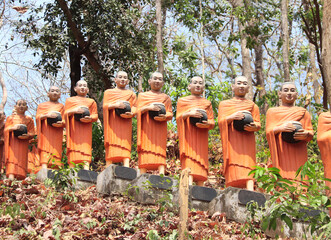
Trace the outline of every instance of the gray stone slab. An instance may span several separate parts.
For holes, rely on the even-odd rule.
[[[190,189],[190,191],[192,198],[198,200],[208,202],[212,201],[217,195],[217,193],[215,189],[211,188],[204,187],[200,186],[192,186]]]
[[[165,190],[168,190],[172,188],[173,182],[171,178],[164,176],[155,175],[151,175],[149,176],[149,180],[150,182],[152,187]]]
[[[80,181],[94,183],[98,182],[97,181],[97,179],[98,173],[93,171],[82,169],[80,169],[77,174],[79,182]]]
[[[140,203],[145,204],[157,204],[160,200],[165,199],[172,199],[174,206],[178,207],[178,182],[175,178],[163,177],[156,175],[146,174],[142,174],[132,181],[131,185],[128,190],[128,195],[134,200]],[[173,184],[169,187],[170,182]],[[163,188],[167,187],[167,189]]]
[[[256,202],[260,207],[264,207],[266,201],[266,197],[261,193],[251,191],[247,190],[240,190],[238,194],[238,197],[239,203],[245,206],[249,203],[252,202]]]
[[[108,195],[117,194],[122,194],[127,191],[128,188],[132,181],[133,180],[129,178],[131,178],[135,175],[137,176],[137,172],[135,169],[119,166],[112,164],[99,174],[97,178],[97,191],[102,194]],[[130,173],[124,173],[126,169]],[[134,170],[135,174],[133,173]]]
[[[115,169],[115,173],[114,171],[115,176],[119,178],[128,180],[132,180],[136,178],[137,178],[137,171],[135,169],[127,167],[121,166],[116,166]]]

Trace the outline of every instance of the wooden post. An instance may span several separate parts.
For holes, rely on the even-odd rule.
[[[191,169],[187,168],[182,171],[180,178],[179,192],[179,196],[180,216],[179,223],[179,240],[183,240],[187,239],[185,235],[187,231],[188,210],[188,204],[189,184],[189,178],[190,170]]]

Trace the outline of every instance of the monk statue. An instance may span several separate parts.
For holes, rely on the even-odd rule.
[[[32,139],[35,134],[34,127],[34,123],[33,119],[25,114],[28,108],[26,101],[21,99],[16,102],[15,108],[16,112],[14,115],[8,116],[6,120],[4,133],[5,147],[6,176],[10,179],[23,179],[26,177],[28,168],[28,148],[29,140]]]
[[[58,102],[59,98],[61,97],[61,93],[59,88],[55,86],[51,86],[47,94],[49,101],[39,104],[37,110],[36,116],[36,120],[38,140],[38,146],[37,150],[40,160],[41,168],[57,168],[63,165],[61,161],[62,155],[62,151],[63,131],[64,123],[62,119],[64,111],[64,105]]]
[[[273,167],[280,169],[280,173],[282,177],[291,180],[295,179],[296,172],[300,166],[304,165],[307,160],[307,143],[312,139],[314,134],[311,122],[311,118],[309,112],[304,108],[295,106],[295,101],[297,98],[298,94],[294,83],[288,82],[282,83],[282,85],[278,94],[281,101],[281,106],[279,107],[270,108],[267,112],[266,119],[266,134],[269,145]]]
[[[1,173],[4,166],[4,135],[5,119],[6,117],[4,112],[0,110],[0,169]]]
[[[248,175],[256,164],[256,154],[255,137],[254,132],[258,131],[261,127],[260,122],[259,108],[255,103],[245,98],[249,90],[249,86],[247,78],[243,76],[236,77],[232,86],[234,97],[231,99],[220,102],[218,110],[218,122],[221,138],[223,151],[224,171],[226,186],[245,188],[252,191],[254,190],[254,178]]]
[[[146,173],[146,170],[158,170],[160,174],[165,174],[166,158],[167,130],[167,121],[171,120],[173,116],[171,100],[169,96],[161,92],[164,83],[162,74],[158,72],[154,72],[148,81],[151,89],[150,91],[138,94],[137,104],[137,139],[138,161],[138,165],[141,174]]]
[[[104,137],[106,156],[106,167],[113,163],[122,162],[125,167],[129,167],[131,156],[132,134],[132,119],[136,113],[136,94],[132,91],[126,88],[129,82],[128,76],[126,72],[121,71],[117,73],[115,78],[116,88],[106,90],[104,94],[103,105],[104,129]]]
[[[215,124],[211,102],[202,97],[205,85],[204,80],[200,77],[197,76],[192,78],[188,88],[191,93],[190,96],[183,97],[178,100],[176,118],[178,130],[180,151],[180,157],[182,169],[190,168],[189,183],[191,186],[194,180],[198,186],[203,186],[203,183],[207,180],[209,167],[208,154],[208,131],[213,128]]]
[[[92,158],[92,123],[98,120],[97,106],[96,102],[92,99],[86,97],[89,91],[86,80],[81,80],[76,83],[74,90],[78,95],[67,99],[65,103],[64,114],[64,119],[66,128],[67,144],[67,154],[69,167],[73,167],[75,163],[76,164],[80,163],[84,163],[84,169],[88,171]]]
[[[320,150],[322,162],[323,162],[324,168],[325,178],[331,179],[331,113],[329,112],[325,112],[321,114],[320,113],[318,121],[317,138],[317,142]],[[327,186],[331,189],[331,183],[330,181],[326,181],[326,186]],[[328,190],[328,195],[331,196],[331,190]],[[330,216],[331,214],[331,207],[329,210]]]

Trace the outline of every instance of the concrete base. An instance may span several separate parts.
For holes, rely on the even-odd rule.
[[[173,205],[178,207],[178,182],[176,179],[168,177],[162,177],[158,175],[146,174],[141,175],[132,181],[131,185],[128,191],[128,195],[134,200],[142,204],[156,204],[164,199],[166,201],[170,200],[169,194],[172,194],[173,200]]]
[[[96,184],[97,177],[98,175],[96,172],[82,169],[70,177],[75,177],[77,178],[76,185],[73,187],[76,189],[83,189],[87,188]],[[46,169],[42,169],[36,174],[36,178],[41,181],[45,181],[48,178],[53,179],[54,177],[54,172],[52,171],[56,171],[58,170]]]
[[[98,175],[97,182],[97,191],[102,194],[109,195],[116,193],[119,194],[123,194],[128,188],[130,184],[132,184],[133,179],[135,179],[137,175],[137,170],[112,164],[109,166],[103,171]]]
[[[265,204],[266,198],[263,194],[255,192],[232,187],[228,187],[219,194],[215,199],[210,202],[209,207],[209,214],[212,215],[217,212],[226,213],[227,218],[241,223],[245,223],[249,214],[246,208],[246,203],[252,200],[258,202],[260,206]]]
[[[220,194],[221,190],[216,190],[212,188],[203,187],[197,186],[190,186],[189,191],[189,208],[192,209],[203,211],[208,211],[210,202],[216,197]]]

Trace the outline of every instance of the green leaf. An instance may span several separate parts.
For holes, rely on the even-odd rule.
[[[290,229],[291,231],[293,228],[293,224],[291,218],[286,215],[287,214],[283,214],[282,213],[281,218],[287,225]]]

